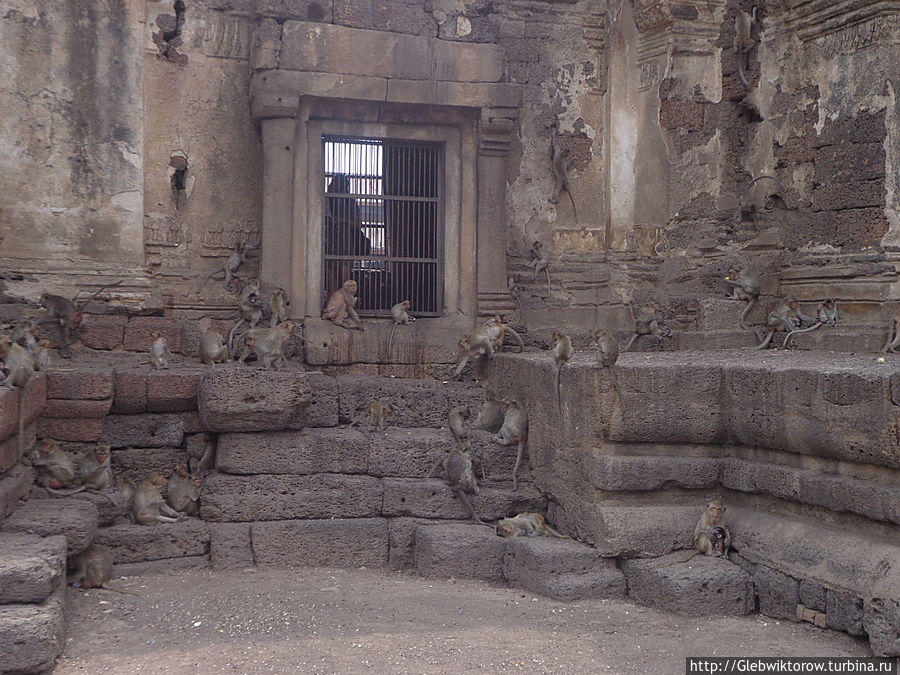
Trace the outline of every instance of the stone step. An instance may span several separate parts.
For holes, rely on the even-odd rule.
[[[0,524],[0,531],[6,532],[44,536],[65,535],[67,542],[67,554],[71,556],[81,552],[91,544],[97,533],[99,519],[97,508],[87,501],[73,498],[61,498],[59,499],[33,499],[24,503],[8,518]]]
[[[340,567],[365,567],[384,568],[388,563],[388,520],[381,518],[360,518],[356,519],[295,520],[269,522],[255,522],[250,525],[253,555],[256,565],[280,567],[317,566]]]
[[[752,612],[756,606],[753,584],[749,575],[739,566],[723,558],[699,555],[686,563],[680,563],[688,555],[684,550],[652,560],[626,560],[621,563],[628,582],[629,596],[636,601],[675,613],[690,616],[725,615],[743,615]]]
[[[55,659],[62,653],[66,642],[65,619],[63,609],[63,591],[61,590],[40,604],[16,604],[0,606],[0,665],[4,672],[17,673],[40,673],[52,671]]]
[[[17,508],[21,499],[29,492],[34,482],[34,473],[32,467],[21,465],[17,465],[0,478],[0,521],[13,513]]]
[[[436,519],[468,519],[469,514],[464,505],[444,481],[437,479],[424,480],[418,479],[384,478],[383,516],[405,516]],[[470,497],[474,509],[481,519],[490,521],[528,511],[545,512],[548,501],[532,486],[520,484],[517,492],[512,489],[512,483],[501,486],[490,485],[482,487],[479,494]]]
[[[177,523],[161,523],[156,526],[147,526],[129,523],[124,523],[99,529],[94,541],[109,547],[112,552],[114,564],[135,563],[164,559],[208,555],[210,546],[210,528],[208,524],[198,519],[191,518]]]
[[[519,537],[506,540],[503,562],[503,572],[506,579],[514,586],[545,595],[556,600],[569,601],[584,599],[615,598],[624,597],[626,590],[625,576],[618,568],[614,558],[602,558],[594,548],[572,540],[549,537]]]
[[[68,499],[78,499],[92,504],[98,509],[98,525],[102,527],[110,525],[130,515],[130,508],[122,493],[114,490],[103,494],[87,492],[81,492],[65,498]],[[62,497],[56,496],[46,492],[46,499],[61,499]],[[36,487],[34,492],[45,492]],[[119,479],[123,475],[117,474]],[[149,470],[141,475],[148,474]],[[167,468],[174,466],[170,464]]]
[[[495,581],[503,581],[503,558],[506,541],[496,535],[492,528],[473,524],[442,524],[421,526],[416,529],[415,562],[418,573],[424,577],[467,578]]]
[[[755,347],[759,342],[754,332],[738,329],[724,329],[701,331],[675,331],[671,338],[672,349],[679,351],[697,351],[731,349],[750,348]]]
[[[697,327],[703,332],[733,330],[740,328],[740,317],[747,306],[747,302],[730,299],[724,297],[718,298],[709,297],[698,300]],[[767,315],[766,304],[758,301],[748,313],[746,320],[749,324],[764,324]]]
[[[36,535],[18,534],[0,534],[0,605],[12,603],[39,603],[64,586],[66,566],[66,539],[62,536],[41,537]]]
[[[879,353],[886,340],[886,329],[870,328],[866,327],[850,328],[823,326],[815,330],[794,335],[788,345],[790,350],[803,350],[860,353]],[[750,348],[760,343],[755,334],[751,331],[735,328],[704,331],[678,331],[673,334],[672,341],[673,348],[680,351]],[[770,343],[780,350],[783,346],[787,333],[781,332],[774,335]],[[762,335],[763,325],[755,325]]]

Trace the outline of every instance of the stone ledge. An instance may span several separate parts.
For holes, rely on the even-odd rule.
[[[16,534],[0,534],[0,605],[15,603],[41,603],[65,584],[66,558],[66,539],[62,536],[41,537],[36,535]]]
[[[33,534],[44,536],[64,535],[67,541],[67,552],[69,556],[79,553],[91,544],[97,532],[98,524],[98,512],[96,507],[87,501],[70,498],[57,498],[53,499],[33,499],[26,502],[21,506],[8,518],[0,524],[0,531],[23,534]]]
[[[444,481],[437,479],[384,478],[384,500],[382,512],[384,516],[406,516],[436,519],[463,520],[471,517],[464,505]],[[527,511],[544,512],[548,501],[533,487],[521,485],[517,493],[509,483],[508,487],[482,486],[480,494],[471,497],[473,508],[482,520],[493,520]]]
[[[173,558],[204,556],[209,553],[210,531],[209,525],[198,519],[189,519],[178,523],[161,523],[156,526],[148,526],[126,523],[100,529],[97,533],[95,542],[108,546],[111,550],[115,564],[134,563]]]
[[[362,518],[358,519],[298,520],[271,522],[257,522],[250,525],[254,558],[257,565],[281,567],[313,566],[346,567],[368,566],[378,568],[386,567],[388,560],[388,521],[381,518]]]
[[[481,579],[492,581],[503,581],[502,563],[505,546],[505,541],[496,535],[491,528],[473,524],[442,524],[420,526],[416,529],[415,542],[415,563],[419,574],[426,577],[448,577]]]
[[[255,432],[251,433],[224,433],[219,436],[216,453],[216,469],[223,473],[248,475],[257,474],[296,474],[327,473],[366,474],[369,457],[369,437],[359,430],[338,428],[324,429],[311,428],[300,431]]]
[[[52,670],[55,659],[62,653],[66,642],[62,595],[58,593],[42,604],[7,605],[0,608],[0,663],[6,672],[48,672]]]

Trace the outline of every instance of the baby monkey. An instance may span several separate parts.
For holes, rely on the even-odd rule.
[[[150,350],[150,362],[157,370],[169,368],[169,361],[172,356],[167,344],[167,340],[159,331],[154,331],[150,333],[153,340]]]
[[[469,438],[469,430],[466,424],[470,416],[469,409],[460,407],[451,409],[448,414],[448,425],[456,443]]]
[[[557,330],[553,334],[554,345],[552,350],[554,361],[557,367],[556,386],[557,393],[558,411],[561,412],[561,396],[560,389],[561,369],[564,364],[569,361],[574,354],[571,338]]]
[[[526,512],[511,518],[504,518],[499,520],[495,528],[497,535],[506,538],[522,536],[534,537],[539,536],[547,536],[566,539],[571,538],[548,526],[542,514],[530,512]]]
[[[731,538],[727,530],[720,522],[722,515],[726,509],[721,499],[715,498],[710,501],[695,527],[693,540],[694,550],[691,554],[681,560],[674,561],[663,566],[679,563],[684,563],[701,554],[708,556],[719,556],[726,557],[730,548]]]
[[[392,306],[391,311],[391,315],[394,322],[389,339],[389,346],[388,353],[391,352],[393,336],[397,325],[407,325],[417,320],[409,314],[411,303],[409,300],[405,300]]]

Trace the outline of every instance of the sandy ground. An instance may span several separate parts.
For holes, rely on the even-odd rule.
[[[683,673],[685,656],[869,656],[867,645],[844,634],[755,615],[741,618],[685,618],[620,601],[586,601],[564,604],[518,590],[467,580],[428,580],[409,573],[365,570],[296,569],[284,570],[257,569],[230,573],[198,571],[115,579],[112,585],[139,593],[138,597],[107,591],[68,591],[69,640],[56,673],[175,673],[196,675],[210,673],[596,673]]]

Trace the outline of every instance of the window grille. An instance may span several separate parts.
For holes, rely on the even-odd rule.
[[[443,228],[442,183],[443,157],[441,144],[354,137],[323,136],[324,179],[323,222],[323,286],[326,298],[348,278],[358,283],[357,311],[362,315],[387,317],[393,304],[409,299],[415,315],[438,316],[443,311]]]

